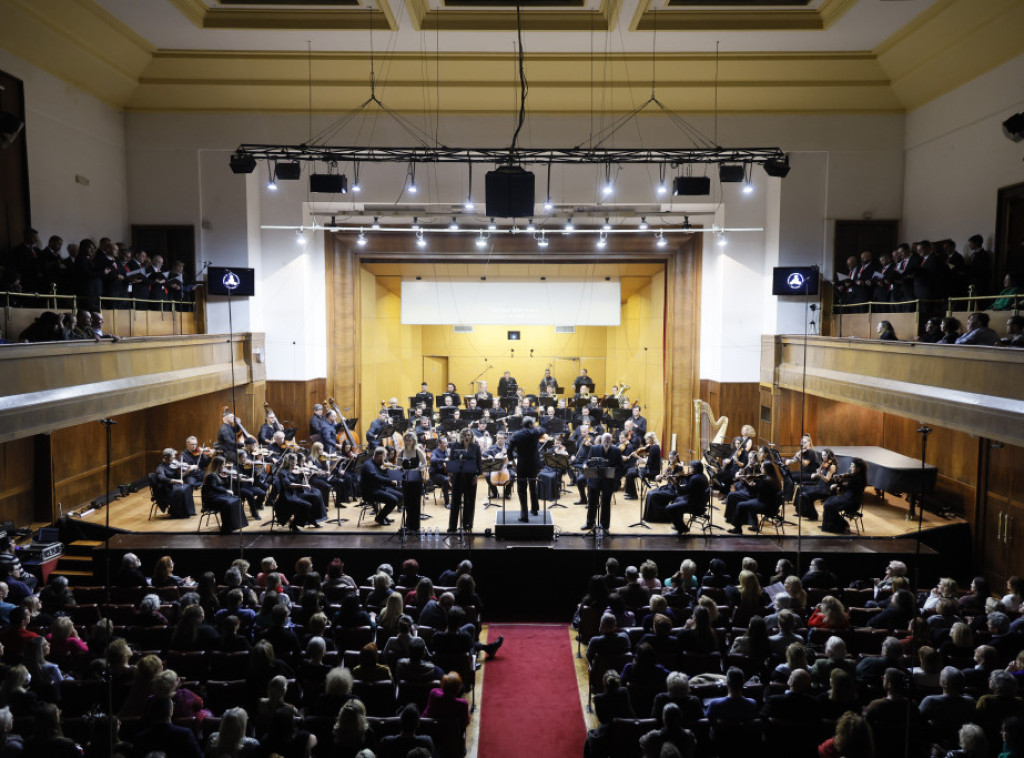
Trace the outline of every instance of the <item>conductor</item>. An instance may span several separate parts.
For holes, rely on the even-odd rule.
[[[536,427],[534,417],[526,416],[522,423],[522,429],[513,435],[508,445],[510,455],[515,455],[517,462],[516,470],[518,481],[518,493],[521,509],[519,521],[525,523],[529,521],[527,509],[527,494],[529,494],[532,515],[538,515],[539,509],[537,478],[540,467],[540,458],[538,445],[541,434],[540,430]]]
[[[600,503],[600,524],[604,530],[610,529],[610,507],[612,494],[618,489],[619,481],[624,472],[623,460],[620,448],[612,444],[613,438],[611,434],[607,433],[600,438],[599,444],[590,448],[585,467],[590,469],[596,459],[603,459],[604,463],[600,468],[605,469],[610,468],[614,469],[614,476],[610,478],[587,478],[588,497],[587,521],[583,528],[584,531],[593,531]]]

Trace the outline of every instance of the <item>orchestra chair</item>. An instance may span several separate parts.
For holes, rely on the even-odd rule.
[[[651,718],[631,719],[615,717],[611,725],[612,743],[611,755],[621,758],[637,758],[641,757],[640,739],[643,735],[650,731],[658,728],[656,719]]]
[[[376,503],[369,501],[362,497],[357,507],[360,509],[356,527],[360,526],[365,516],[369,513],[371,517],[375,515],[377,511],[377,507]]]
[[[477,654],[473,652],[461,654],[435,654],[432,661],[446,672],[455,671],[462,677],[463,695],[467,692],[471,694],[470,705],[470,713],[476,713],[476,701],[475,674],[479,665],[477,661]]]
[[[155,473],[149,473],[148,476],[151,498],[151,502],[148,520],[152,520],[157,512],[166,512],[169,506],[164,502],[160,502],[157,496],[157,487],[158,481]]]
[[[219,512],[213,504],[208,504],[205,500],[201,498],[201,509],[196,533],[199,534],[203,526],[204,519],[208,525],[211,519],[215,520],[219,530],[221,526]]]
[[[785,513],[786,501],[781,493],[779,494],[780,503],[778,509],[774,514],[762,513],[759,518],[757,527],[759,533],[763,531],[767,525],[774,527],[776,536],[780,538],[785,535]]]
[[[858,536],[860,536],[864,530],[863,513],[863,506],[858,504],[856,512],[849,513],[851,512],[842,511],[841,514],[846,521],[855,528]]]

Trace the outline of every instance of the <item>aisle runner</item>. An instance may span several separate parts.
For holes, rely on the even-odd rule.
[[[485,683],[480,710],[480,731],[478,757],[483,758],[565,756],[581,756],[587,731],[582,715],[573,657],[574,653],[566,625],[490,624],[488,632],[489,642],[504,634],[505,641],[496,659],[485,664]]]

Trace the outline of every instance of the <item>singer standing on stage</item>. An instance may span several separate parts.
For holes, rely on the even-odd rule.
[[[591,447],[585,466],[589,467],[592,460],[596,458],[605,460],[605,468],[614,468],[615,472],[614,478],[606,478],[588,479],[588,500],[587,521],[583,528],[585,532],[593,529],[600,505],[600,523],[603,529],[607,531],[610,527],[610,507],[612,494],[618,489],[620,479],[624,474],[621,450],[612,444],[613,439],[611,434],[606,433],[601,437],[599,446]]]
[[[516,470],[518,481],[518,492],[521,509],[519,521],[525,523],[529,521],[527,506],[527,495],[529,494],[531,512],[536,516],[539,512],[539,503],[537,485],[537,478],[540,467],[539,440],[541,436],[540,430],[536,427],[533,417],[527,416],[522,423],[522,429],[513,435],[508,446],[510,456],[514,455],[517,461]]]
[[[452,446],[449,456],[449,460],[466,460],[475,462],[475,472],[452,474],[452,496],[448,532],[453,534],[458,528],[460,510],[464,509],[462,523],[465,530],[471,532],[475,513],[477,478],[482,471],[482,452],[471,429],[462,429],[459,441]]]

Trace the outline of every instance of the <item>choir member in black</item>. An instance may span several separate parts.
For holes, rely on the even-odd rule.
[[[523,420],[523,428],[514,434],[509,442],[509,454],[516,460],[516,474],[518,481],[518,492],[521,510],[519,522],[529,522],[527,500],[529,496],[530,510],[534,516],[539,513],[539,502],[537,486],[537,478],[541,464],[539,441],[542,435],[532,416]]]
[[[259,465],[250,458],[244,449],[239,454],[239,462],[238,467],[240,472],[239,485],[239,494],[242,500],[248,504],[251,517],[255,520],[260,518],[259,513],[265,501],[268,489],[265,468]],[[256,439],[250,438],[254,444]]]
[[[558,384],[556,379],[552,376],[550,368],[546,368],[545,373],[539,384],[539,391],[541,396],[554,396],[556,393]]]
[[[424,448],[417,443],[415,434],[408,430],[403,436],[403,447],[398,461],[403,471],[412,477],[402,482],[404,509],[407,529],[414,532],[420,532],[421,509],[424,485],[424,479],[427,475],[428,463]]]
[[[633,423],[634,431],[642,437],[646,437],[648,425],[647,421],[648,420],[641,415],[641,409],[639,404],[632,407],[632,415],[630,419]]]
[[[678,533],[682,534],[688,532],[689,528],[684,519],[686,514],[701,515],[707,511],[710,495],[709,482],[704,472],[703,464],[698,460],[690,461],[689,467],[690,473],[680,477],[676,486],[678,495],[666,508],[666,512]]]
[[[187,466],[184,478],[186,483],[192,485],[194,489],[201,487],[203,480],[203,472],[210,462],[212,450],[208,448],[199,448],[197,437],[191,436],[186,439],[186,449],[179,454],[179,461]]]
[[[681,493],[677,487],[682,485],[682,473],[683,469],[677,451],[673,450],[669,452],[669,457],[664,472],[656,476],[651,490],[647,493],[644,516],[648,520],[661,520],[661,516],[668,504],[677,498]]]
[[[447,472],[445,463],[448,459],[448,439],[446,435],[440,435],[437,439],[437,447],[430,453],[430,460],[429,477],[431,482],[442,491],[445,507],[450,508],[451,478]]]
[[[229,411],[224,411],[222,418],[222,423],[219,429],[216,441],[213,448],[228,461],[233,463],[237,458],[237,451],[241,446],[237,440],[238,434],[242,432],[242,428],[237,422],[234,415]]]
[[[589,377],[587,369],[583,369],[581,369],[581,374],[574,380],[573,385],[574,393],[577,395],[583,394],[582,388],[587,387],[587,394],[592,393],[595,386],[593,380]]]
[[[164,301],[168,299],[168,293],[166,285],[167,281],[167,272],[163,270],[163,265],[164,261],[161,255],[157,254],[152,257],[149,265],[146,270],[150,291],[150,300]],[[159,310],[161,306],[160,303],[155,303],[151,302],[149,305],[149,310]]]
[[[367,445],[372,448],[382,444],[382,436],[385,428],[392,425],[393,423],[386,410],[382,409],[379,415],[370,425],[366,433]]]
[[[829,497],[831,493],[830,489],[832,480],[838,469],[838,463],[831,449],[826,448],[822,452],[821,462],[816,472],[811,476],[810,481],[800,486],[796,500],[797,510],[801,517],[815,521],[819,518],[814,504],[820,500],[824,500]]]
[[[821,461],[820,457],[813,447],[812,437],[806,433],[801,438],[799,451],[792,457],[784,461],[785,465],[789,466],[795,463],[799,463],[801,469],[793,474],[794,481],[798,484],[804,484],[812,481],[819,468]]]
[[[462,526],[467,531],[472,531],[475,512],[477,478],[482,470],[482,452],[471,431],[466,429],[461,432],[459,441],[452,446],[449,456],[450,460],[467,460],[475,463],[475,471],[471,473],[452,474],[452,496],[448,532],[453,533],[458,530],[460,512],[462,512]]]
[[[150,293],[150,285],[146,276],[146,252],[140,249],[136,251],[126,262],[128,291],[132,299],[148,300]],[[135,307],[144,307],[149,304],[140,303]]]
[[[175,460],[176,451],[171,448],[163,449],[162,459],[155,472],[157,482],[155,494],[157,503],[161,510],[166,510],[170,518],[186,518],[195,515],[193,496],[193,485],[182,477],[183,467],[187,468],[187,464]]]
[[[309,424],[309,435],[311,438],[315,435],[321,438],[325,417],[325,410],[322,404],[316,403],[313,407],[313,414],[310,419]]]
[[[294,453],[287,453],[282,458],[277,471],[277,483],[279,495],[275,509],[278,522],[282,524],[288,523],[291,530],[298,533],[300,526],[308,525],[319,528],[316,517],[320,512],[327,513],[320,493],[305,482],[302,474],[296,472],[298,460]]]
[[[570,462],[573,477],[579,493],[579,500],[573,504],[584,505],[588,503],[587,492],[587,481],[583,471],[590,449],[594,443],[594,439],[589,433],[587,425],[582,425],[575,430],[569,440],[576,445],[576,451]]]
[[[183,261],[175,261],[172,265],[171,272],[167,275],[166,282],[166,290],[170,299],[180,303],[186,301],[191,301],[191,293],[194,288],[187,280],[185,274]],[[191,311],[192,307],[192,303],[188,302],[185,308],[186,311]]]
[[[360,477],[361,492],[364,500],[372,504],[381,504],[375,516],[375,521],[378,525],[385,526],[393,522],[388,516],[401,502],[401,495],[394,487],[393,483],[382,471],[386,452],[383,447],[376,447],[371,459],[366,461],[363,466]]]
[[[637,499],[636,481],[639,476],[649,481],[661,474],[662,464],[662,458],[661,449],[658,443],[657,436],[653,431],[643,436],[644,446],[637,449],[626,474],[625,499]],[[639,432],[634,432],[634,438],[639,436]],[[647,460],[642,460],[645,455]]]
[[[228,480],[222,471],[226,462],[223,456],[218,455],[212,461],[203,482],[201,495],[204,511],[215,510],[219,513],[221,525],[220,530],[221,534],[228,534],[247,526],[248,522],[242,509],[242,500],[233,494],[228,484]]]
[[[588,454],[587,466],[595,459],[603,459],[604,463],[601,468],[614,468],[614,478],[603,477],[588,480],[588,498],[587,521],[583,528],[585,532],[594,529],[600,507],[600,524],[604,530],[610,529],[611,505],[611,496],[618,488],[620,479],[624,473],[624,469],[621,450],[612,444],[612,435],[607,433],[601,437],[600,445],[592,446]]]
[[[778,513],[783,483],[782,473],[772,456],[771,450],[766,446],[762,446],[758,453],[758,467],[749,489],[752,496],[737,503],[731,515],[726,517],[734,527],[728,531],[734,534],[742,533],[742,525],[747,524],[757,531],[757,517],[761,514],[772,516]]]
[[[495,459],[503,461],[505,464],[501,470],[487,473],[489,499],[496,499],[498,495],[497,487],[502,486],[502,498],[507,500],[515,480],[515,473],[508,467],[508,450],[505,434],[499,432],[496,436],[495,442],[482,450],[483,459]]]
[[[515,396],[515,392],[518,386],[517,380],[513,377],[511,375],[509,371],[505,371],[501,379],[499,379],[497,393],[499,397]]]
[[[834,481],[830,488],[832,494],[823,504],[823,511],[821,527],[823,531],[838,533],[844,533],[849,531],[849,526],[842,514],[852,515],[860,510],[864,490],[867,484],[867,465],[861,458],[853,458],[848,473],[835,478],[840,481]]]

